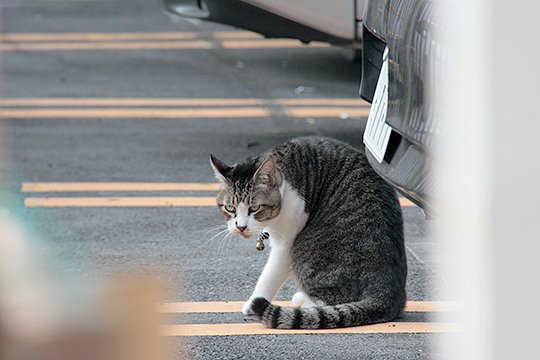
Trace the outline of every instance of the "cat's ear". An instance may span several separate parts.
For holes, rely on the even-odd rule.
[[[216,177],[222,184],[226,185],[230,184],[229,183],[225,175],[225,173],[229,171],[232,168],[223,162],[215,157],[211,154],[210,153],[209,160],[210,158],[210,163],[214,171]]]
[[[270,186],[274,186],[278,185],[279,181],[279,176],[277,172],[275,161],[271,156],[264,161],[262,163],[256,171],[253,177],[254,184],[265,184]]]

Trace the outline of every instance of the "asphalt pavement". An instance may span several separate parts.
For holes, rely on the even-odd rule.
[[[321,135],[337,138],[362,148],[361,136],[370,106],[359,99],[360,64],[349,61],[346,50],[319,44],[305,46],[295,41],[265,40],[252,33],[210,23],[183,20],[171,21],[156,1],[130,0],[104,1],[45,0],[41,1],[11,0],[2,2],[1,42],[2,90],[0,117],[8,144],[7,165],[2,171],[10,173],[9,188],[24,203],[36,229],[53,246],[60,260],[58,265],[65,273],[87,273],[149,268],[159,272],[169,287],[166,302],[216,302],[213,309],[182,314],[172,310],[168,322],[176,326],[167,340],[171,345],[170,358],[177,358],[181,349],[194,359],[424,359],[436,357],[432,343],[439,336],[431,315],[436,312],[434,288],[443,281],[437,271],[433,240],[421,210],[405,201],[403,206],[409,274],[407,286],[408,298],[429,310],[410,311],[397,321],[399,331],[369,331],[365,333],[255,334],[259,326],[236,311],[223,310],[224,302],[247,300],[269,253],[255,251],[254,243],[240,238],[223,239],[211,231],[223,222],[212,204],[215,182],[207,157],[211,153],[232,164],[296,136]],[[214,324],[195,336],[184,336],[193,324]],[[295,288],[289,282],[282,290],[278,300],[290,300]],[[226,334],[242,324],[247,325],[246,334]],[[419,330],[407,330],[409,326],[424,326]],[[218,333],[224,323],[225,334]]]

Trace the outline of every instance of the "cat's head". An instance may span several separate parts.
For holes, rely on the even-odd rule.
[[[229,231],[245,238],[249,238],[260,233],[264,227],[268,226],[279,214],[281,207],[281,194],[279,189],[282,182],[282,178],[277,168],[274,160],[270,157],[261,162],[256,158],[251,159],[242,164],[235,164],[230,167],[210,154],[210,163],[221,186],[216,200],[218,208],[226,220]]]

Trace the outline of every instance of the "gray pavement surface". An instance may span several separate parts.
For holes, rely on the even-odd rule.
[[[10,189],[17,194],[22,182],[72,181],[189,182],[214,182],[207,158],[210,152],[230,162],[236,162],[295,136],[320,135],[334,137],[359,147],[366,118],[289,118],[278,113],[265,118],[197,119],[32,119],[0,120],[7,124],[8,164],[2,171],[10,173]],[[1,56],[3,98],[46,97],[90,98],[94,97],[199,98],[352,98],[357,97],[361,66],[346,59],[346,51],[337,48],[253,49],[214,49],[207,50],[67,51],[3,52]],[[204,301],[243,300],[248,298],[268,254],[255,252],[254,244],[242,239],[230,239],[226,244],[211,238],[207,231],[223,222],[213,207],[183,208],[146,208],[33,208],[27,210],[35,227],[62,258],[59,267],[66,273],[88,273],[147,268],[158,270],[169,285],[167,301]],[[322,335],[271,335],[216,337],[170,338],[172,359],[182,347],[195,359],[426,359],[435,357],[431,343],[438,336],[433,334],[400,334]],[[174,23],[162,12],[158,2],[139,0],[35,1],[11,0],[2,2],[2,32],[193,32],[230,31],[234,29],[214,24],[180,20]],[[409,300],[434,300],[433,287],[440,281],[432,251],[434,245],[421,211],[415,207],[406,207],[404,213],[409,273],[407,285]],[[169,318],[176,323],[225,323],[246,321],[241,314],[205,314]],[[195,193],[183,192],[169,193],[151,192],[143,195],[214,196],[212,192]],[[401,321],[430,321],[429,315],[407,314]],[[287,284],[278,297],[288,301],[295,290],[292,284]],[[94,192],[91,196],[119,195],[118,193]],[[60,193],[53,196],[81,196]],[[141,195],[122,192],[122,196]],[[304,86],[305,91],[299,93],[298,86]]]

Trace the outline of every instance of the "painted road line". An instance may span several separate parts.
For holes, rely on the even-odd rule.
[[[26,207],[201,207],[216,206],[216,197],[55,197],[33,198],[25,198],[24,203]]]
[[[300,334],[317,334],[321,335],[334,334],[372,334],[377,333],[392,334],[415,333],[437,333],[458,332],[458,325],[454,323],[412,322],[390,322],[378,324],[335,329],[315,330],[293,329],[275,329],[267,328],[260,324],[256,323],[203,324],[166,325],[161,327],[161,335],[170,337],[185,336],[228,336],[251,335],[270,335],[283,334],[287,335]]]
[[[211,35],[213,38],[220,39],[263,39],[265,38],[261,35],[257,33],[246,31],[220,31],[216,32],[212,32]],[[204,34],[198,33],[202,37],[206,36]]]
[[[75,42],[43,43],[0,43],[0,51],[6,52],[15,51],[72,51],[95,50],[169,50],[192,49],[209,49],[214,47],[213,43],[206,41],[200,41],[150,41],[128,42]]]
[[[56,106],[262,106],[358,106],[370,106],[370,104],[359,98],[313,98],[279,99],[243,98],[137,98],[0,98],[0,106],[7,107],[30,106],[43,106],[47,107]]]
[[[24,182],[21,186],[21,193],[43,193],[66,192],[125,192],[131,192],[168,191],[219,191],[219,183],[204,183],[182,182],[90,182]],[[399,198],[401,206],[415,206],[408,199]]]
[[[134,182],[31,182],[22,183],[21,192],[27,193],[34,192],[90,192],[107,191],[111,192],[124,191],[215,191],[219,190],[219,183],[184,183]]]
[[[169,197],[161,196],[159,197],[29,197],[25,198],[24,203],[26,207],[196,207],[215,206],[215,197]],[[399,198],[402,207],[410,207],[415,205],[407,199]]]
[[[73,51],[112,50],[114,51],[123,50],[200,50],[218,48],[231,49],[268,49],[285,48],[289,49],[302,48],[325,48],[331,46],[323,43],[313,43],[306,45],[297,40],[266,39],[254,40],[225,41],[183,40],[173,41],[144,41],[122,42],[38,42],[32,43],[28,42],[0,43],[0,52],[6,52],[29,51]]]
[[[319,106],[328,106],[332,105],[337,106],[370,106],[372,105],[360,98],[297,98],[292,98],[288,99],[278,99],[274,100],[276,104],[280,105],[291,106],[300,106],[304,105]]]
[[[9,42],[39,42],[43,41],[47,42],[64,41],[122,41],[145,40],[183,40],[200,38],[231,39],[264,39],[262,36],[256,33],[245,31],[225,31],[221,32],[212,32],[208,33],[204,32],[134,32],[102,33],[97,32],[89,33],[0,33],[0,41]]]
[[[68,118],[89,119],[102,118],[117,119],[142,118],[165,119],[209,119],[232,118],[254,118],[269,117],[270,113],[266,108],[258,107],[222,107],[218,108],[180,108],[176,109],[160,108],[42,108],[22,109],[0,108],[0,119],[51,119]],[[285,108],[284,116],[299,118],[323,118],[354,117],[366,117],[369,113],[369,108],[336,108],[313,107],[309,108]]]
[[[137,32],[101,33],[94,32],[92,33],[0,33],[0,41],[7,42],[35,42],[76,41],[121,41],[144,40],[177,40],[196,39],[199,35],[194,32],[150,32],[146,33],[142,32]]]
[[[287,108],[285,111],[288,116],[295,117],[341,117],[345,115],[348,117],[365,117],[369,115],[370,108],[330,108],[315,107],[311,108]]]
[[[160,313],[235,313],[240,312],[244,302],[242,301],[216,301],[214,302],[171,302],[160,304]],[[444,301],[408,301],[405,310],[407,312],[452,312],[457,311],[457,303]],[[274,301],[273,304],[288,307],[294,307],[291,301]]]
[[[116,106],[209,106],[259,106],[267,102],[267,100],[252,98],[198,98],[194,99],[182,98],[0,98],[0,106],[8,107],[21,106]]]
[[[195,108],[173,109],[148,108],[140,109],[126,109],[108,108],[104,109],[88,108],[52,109],[0,109],[0,119],[30,119],[61,118],[77,118],[81,119],[96,118],[112,118],[123,119],[127,118],[182,119],[197,119],[236,118],[254,118],[267,117],[270,115],[268,111],[262,108],[254,107],[243,107],[241,108]]]
[[[157,42],[151,41],[127,42],[76,42],[54,43],[4,43],[0,44],[0,51],[6,52],[17,51],[74,51],[97,50],[111,50],[115,51],[120,50],[166,50],[199,49],[209,49],[215,47],[211,42],[195,40],[197,41],[161,41]]]
[[[226,40],[221,42],[221,47],[228,49],[248,49],[283,48],[328,48],[331,46],[329,44],[320,42],[311,42],[308,44],[302,44],[299,40],[287,39],[267,39],[263,40],[246,40],[242,41]]]

